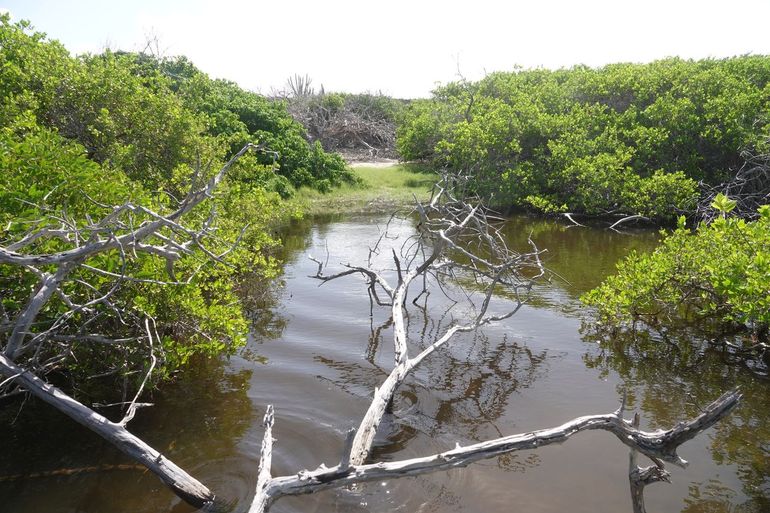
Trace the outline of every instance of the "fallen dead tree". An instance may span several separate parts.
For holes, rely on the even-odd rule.
[[[644,513],[643,488],[650,483],[669,480],[663,461],[683,467],[688,463],[677,454],[678,447],[711,426],[728,413],[738,404],[741,396],[736,390],[725,394],[706,407],[699,416],[667,430],[647,432],[638,429],[638,416],[633,422],[623,418],[624,406],[612,413],[579,417],[556,427],[503,437],[466,446],[458,446],[448,451],[419,458],[354,465],[348,443],[343,449],[340,463],[328,469],[324,464],[314,471],[303,470],[292,476],[271,477],[270,472],[274,415],[273,409],[270,405],[264,419],[265,435],[263,440],[257,492],[249,513],[265,512],[273,502],[282,496],[306,494],[328,489],[348,486],[358,483],[418,475],[467,466],[474,462],[521,450],[530,450],[565,441],[575,434],[589,430],[603,430],[612,433],[623,443],[631,448],[629,479],[635,513]],[[654,465],[647,467],[637,467],[636,452],[640,452],[652,460]]]
[[[391,408],[396,390],[408,378],[411,371],[435,351],[449,343],[456,333],[473,331],[484,325],[509,318],[519,310],[534,282],[546,273],[540,258],[541,252],[530,239],[530,252],[520,253],[510,250],[485,209],[453,194],[464,187],[464,177],[446,176],[436,189],[429,204],[416,206],[417,234],[401,245],[400,251],[391,250],[395,281],[373,267],[371,256],[380,252],[385,233],[370,250],[369,262],[364,266],[343,263],[344,270],[326,275],[326,263],[311,257],[318,267],[312,278],[326,282],[353,275],[364,277],[371,306],[390,307],[395,359],[393,369],[382,384],[374,390],[373,398],[358,427],[350,430],[342,446],[339,463],[330,467],[323,464],[314,470],[300,470],[294,475],[271,477],[274,412],[272,404],[267,407],[256,493],[249,513],[264,513],[278,498],[347,486],[362,482],[418,475],[465,466],[477,461],[516,451],[564,442],[576,433],[588,430],[607,430],[632,449],[629,479],[635,513],[644,513],[643,488],[649,483],[668,479],[663,462],[684,466],[688,463],[676,454],[678,447],[715,423],[737,405],[740,399],[739,392],[728,392],[714,402],[697,417],[666,431],[645,432],[638,429],[638,424],[623,418],[625,404],[613,413],[580,417],[556,427],[494,439],[419,458],[386,462],[369,462],[376,432],[386,412]],[[421,298],[426,299],[420,308],[427,308],[427,297],[435,287],[445,292],[444,285],[449,279],[473,284],[476,294],[465,294],[473,314],[463,321],[457,321],[416,354],[410,357],[405,317],[411,285],[413,298],[411,304],[417,306]],[[514,300],[502,311],[492,313],[494,299],[499,292]],[[637,451],[654,461],[653,467],[638,467],[635,460]]]

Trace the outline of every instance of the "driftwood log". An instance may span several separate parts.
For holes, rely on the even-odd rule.
[[[66,394],[56,387],[45,382],[31,373],[20,368],[4,355],[0,354],[0,373],[7,376],[12,376],[16,382],[35,397],[52,406],[69,417],[102,437],[132,459],[143,465],[157,476],[176,494],[187,502],[197,507],[203,507],[215,500],[213,492],[162,454],[128,431],[122,423],[112,422]]]
[[[270,405],[264,419],[265,435],[263,440],[257,492],[249,513],[260,513],[267,510],[272,502],[283,496],[305,494],[327,489],[343,487],[363,482],[412,476],[467,466],[474,462],[521,450],[529,450],[552,444],[564,442],[578,432],[590,430],[603,430],[614,434],[622,443],[652,459],[657,464],[652,467],[639,468],[632,453],[630,479],[635,513],[644,512],[643,489],[647,484],[668,479],[661,462],[666,462],[685,467],[688,462],[677,454],[678,447],[711,426],[728,413],[740,402],[741,394],[735,390],[725,394],[706,407],[700,415],[671,429],[646,432],[635,427],[634,422],[623,418],[624,406],[612,413],[579,417],[556,427],[503,437],[466,446],[458,446],[448,451],[419,458],[358,465],[353,465],[347,447],[343,452],[340,464],[330,468],[323,465],[312,471],[303,470],[292,476],[269,477],[272,447],[273,409]]]

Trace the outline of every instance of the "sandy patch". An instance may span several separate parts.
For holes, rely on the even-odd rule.
[[[358,167],[381,168],[393,167],[399,164],[399,161],[394,159],[379,159],[376,161],[365,161],[353,162],[349,163],[349,166],[354,168]]]

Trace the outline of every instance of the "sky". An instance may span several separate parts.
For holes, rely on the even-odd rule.
[[[105,48],[142,51],[148,39],[157,38],[162,56],[184,55],[212,77],[230,79],[245,88],[267,94],[284,87],[289,76],[308,75],[317,90],[322,84],[326,91],[379,92],[401,98],[427,97],[436,86],[462,77],[475,81],[490,72],[542,67],[553,69],[581,64],[597,66],[615,62],[646,62],[670,56],[689,58],[724,57],[747,54],[770,54],[770,36],[766,30],[770,14],[770,0],[693,1],[687,0],[528,0],[467,0],[463,1],[403,0],[376,1],[360,0],[220,0],[216,2],[197,0],[0,0],[0,11],[9,12],[14,20],[28,19],[36,29],[63,43],[73,54],[101,52]]]

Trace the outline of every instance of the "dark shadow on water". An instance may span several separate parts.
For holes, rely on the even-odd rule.
[[[142,513],[195,511],[175,496],[154,475],[135,465],[107,442],[45,404],[30,399],[14,423],[9,425],[18,408],[5,408],[0,414],[4,426],[0,451],[0,503],[2,510],[17,513],[101,511]],[[254,422],[252,405],[245,392],[252,371],[229,372],[222,362],[207,360],[195,363],[176,381],[145,400],[156,403],[154,407],[141,409],[129,426],[130,430],[218,493],[223,505],[242,499],[253,485],[245,467],[252,476],[255,471],[254,463],[238,461],[235,445]],[[22,475],[18,479],[4,480],[3,476]],[[220,476],[233,477],[227,486]],[[232,468],[244,466],[240,474]],[[82,472],[68,472],[84,468],[89,470]]]

